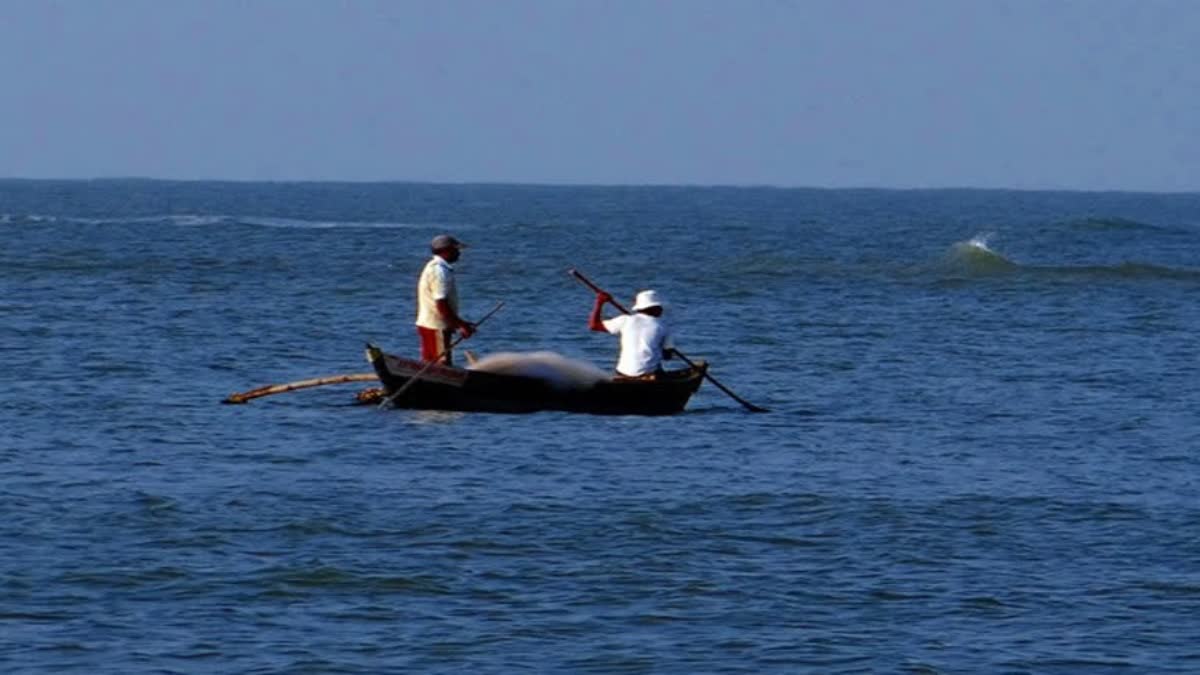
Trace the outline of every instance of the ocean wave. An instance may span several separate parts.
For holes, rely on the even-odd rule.
[[[988,241],[991,235],[980,235],[969,240],[955,243],[935,267],[935,271],[942,277],[968,278],[987,277],[1016,273],[1032,275],[1044,280],[1083,281],[1103,281],[1108,282],[1170,280],[1188,282],[1200,282],[1200,269],[1172,267],[1141,262],[1127,261],[1114,264],[1086,265],[1024,265],[1016,263],[990,247]]]
[[[409,576],[396,574],[373,574],[314,561],[310,564],[269,568],[258,574],[256,578],[246,581],[267,590],[283,588],[298,591],[327,589],[360,590],[364,592],[430,595],[443,595],[450,592],[450,588],[433,575],[421,574]]]
[[[236,222],[245,225],[278,228],[320,229],[353,228],[382,229],[423,229],[445,226],[428,223],[412,223],[369,221],[310,220],[275,217],[236,217]],[[461,225],[455,225],[455,229],[466,229]]]
[[[1164,228],[1153,224],[1125,218],[1112,216],[1094,216],[1067,221],[1066,225],[1075,229],[1099,231],[1148,230],[1159,230]]]
[[[18,214],[0,213],[0,225],[14,225],[37,224],[52,222],[59,219],[53,216],[30,214]]]
[[[1116,281],[1171,280],[1189,282],[1200,282],[1200,269],[1179,268],[1127,261],[1113,265],[1061,266],[1033,267],[1029,270],[1044,275],[1066,277],[1082,280]]]
[[[0,225],[74,225],[97,226],[138,225],[148,224],[184,227],[207,227],[233,225],[279,228],[312,229],[360,228],[381,229],[423,229],[452,227],[456,229],[471,229],[471,226],[460,224],[416,223],[381,221],[313,220],[279,217],[200,214],[168,214],[137,216],[105,217],[86,217],[37,214],[20,214],[0,213]]]
[[[218,225],[236,222],[232,217],[219,215],[179,214],[168,214],[144,216],[102,217],[89,217],[36,214],[0,214],[0,224],[21,225],[70,225],[103,226],[158,224],[193,227]]]
[[[983,276],[1007,273],[1020,268],[1020,266],[988,246],[988,242],[992,234],[983,234],[966,241],[958,242],[952,245],[941,261],[940,271],[971,276]]]

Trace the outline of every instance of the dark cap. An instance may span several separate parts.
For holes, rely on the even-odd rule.
[[[431,246],[432,250],[435,251],[451,248],[465,248],[466,244],[458,240],[454,237],[446,234],[441,234],[436,236],[432,239]]]

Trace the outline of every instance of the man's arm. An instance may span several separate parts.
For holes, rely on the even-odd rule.
[[[592,331],[603,332],[608,332],[603,324],[602,313],[603,304],[612,300],[611,294],[601,292],[596,294],[596,300],[589,318],[589,327]]]
[[[455,282],[451,272],[439,265],[434,267],[430,288],[430,294],[434,299],[436,310],[450,330],[458,330],[464,339],[470,337],[475,331],[475,326],[461,317],[450,304],[448,298],[455,293],[454,288]]]
[[[453,309],[447,299],[437,299],[436,306],[439,313],[449,326],[451,330],[458,330],[463,338],[467,338],[474,334],[475,330],[475,325],[459,316]]]

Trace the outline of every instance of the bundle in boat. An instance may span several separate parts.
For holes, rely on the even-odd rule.
[[[557,390],[586,390],[600,382],[611,379],[610,375],[590,363],[569,358],[557,353],[546,351],[536,352],[499,352],[480,359],[472,359],[467,369],[505,375],[514,375],[534,378],[545,381],[548,385]]]

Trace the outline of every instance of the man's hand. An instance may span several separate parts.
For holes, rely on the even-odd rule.
[[[466,321],[461,321],[458,326],[458,330],[463,339],[466,339],[472,336],[476,332],[477,328],[476,324]]]
[[[612,296],[606,292],[602,291],[597,291],[595,301],[589,317],[588,325],[590,330],[600,332],[608,332],[603,323],[602,315],[604,302],[612,302]]]

